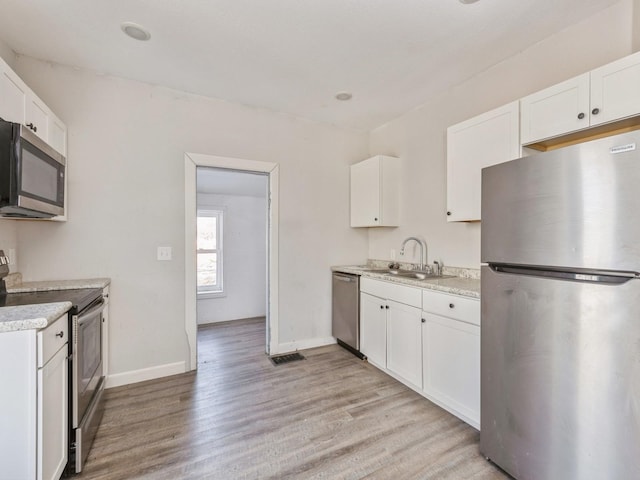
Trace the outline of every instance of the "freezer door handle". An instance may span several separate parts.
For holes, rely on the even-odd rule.
[[[640,278],[640,274],[636,272],[610,271],[592,271],[583,269],[579,270],[571,271],[556,269],[551,270],[540,267],[527,267],[497,264],[493,264],[489,266],[494,272],[499,273],[540,277],[571,281],[590,283],[596,283],[614,285],[621,285],[635,278]]]

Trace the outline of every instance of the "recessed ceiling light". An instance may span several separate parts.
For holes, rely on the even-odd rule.
[[[479,0],[459,0],[460,3],[465,4],[470,4],[475,3]]]
[[[149,31],[145,28],[137,23],[129,22],[122,22],[121,27],[122,31],[131,38],[142,41],[146,41],[150,39],[151,35]]]
[[[347,91],[343,92],[338,92],[335,96],[336,99],[342,101],[346,101],[351,99],[352,98],[352,94],[349,92],[345,92]]]

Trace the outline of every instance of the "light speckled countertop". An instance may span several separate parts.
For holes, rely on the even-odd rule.
[[[7,286],[7,293],[13,293],[44,291],[61,290],[92,288],[104,288],[110,284],[110,278],[93,278],[95,279],[90,279],[47,281],[22,282],[11,286]]]
[[[40,329],[46,327],[51,323],[67,312],[72,306],[71,302],[58,302],[56,303],[49,303],[19,306],[0,307],[0,332],[6,332],[22,330]]]
[[[421,280],[395,276],[379,272],[370,272],[365,270],[373,268],[371,266],[359,265],[354,266],[335,266],[330,269],[333,271],[354,274],[364,277],[377,279],[426,289],[430,289],[452,294],[475,298],[480,298],[480,278],[469,278],[475,275],[459,276],[448,278],[434,278]]]
[[[45,328],[71,308],[72,304],[68,302],[56,302],[31,305],[0,307],[0,332]],[[15,293],[92,288],[103,288],[110,284],[110,278],[97,278],[91,279],[51,281],[25,282],[19,281],[9,285],[7,289],[8,294]]]

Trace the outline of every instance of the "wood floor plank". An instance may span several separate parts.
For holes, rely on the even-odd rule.
[[[501,479],[509,477],[479,455],[477,431],[380,371],[335,345],[303,351],[305,360],[274,366],[264,353],[264,318],[202,326],[198,333],[198,371],[112,389],[106,391],[106,412],[84,470],[77,478],[81,480],[270,479]]]

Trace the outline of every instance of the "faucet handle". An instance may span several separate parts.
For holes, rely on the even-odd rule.
[[[442,267],[441,264],[436,260],[433,261],[434,266],[433,268],[434,272],[433,273],[440,276]]]

